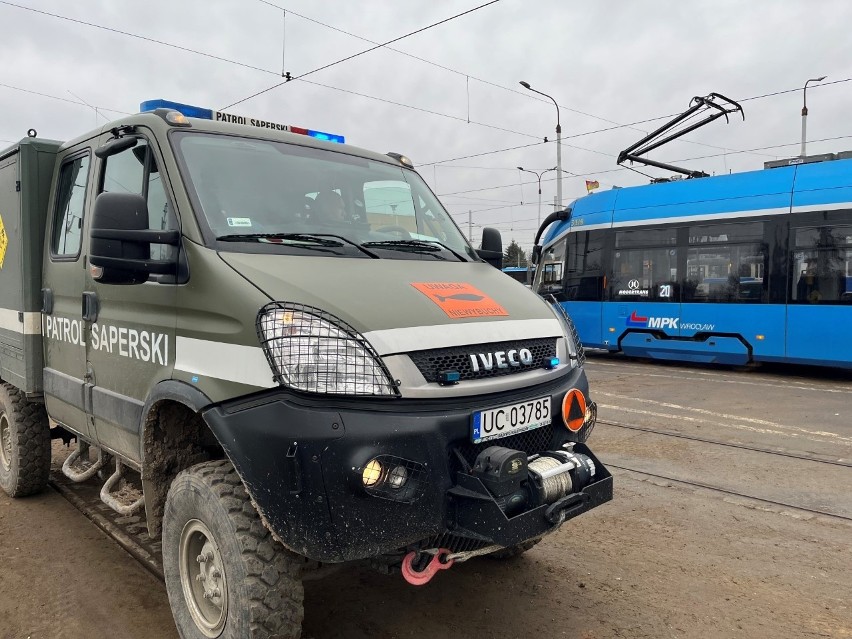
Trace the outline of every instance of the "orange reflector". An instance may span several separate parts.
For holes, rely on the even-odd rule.
[[[562,412],[563,420],[566,426],[570,431],[575,432],[579,431],[583,426],[585,422],[587,403],[585,398],[581,391],[577,389],[572,389],[564,396],[562,404]]]

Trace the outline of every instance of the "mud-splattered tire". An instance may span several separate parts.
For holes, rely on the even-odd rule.
[[[0,383],[0,488],[11,497],[21,497],[36,494],[47,486],[51,457],[51,443],[49,422],[43,405],[28,401],[22,392],[8,383]]]
[[[539,543],[542,539],[534,539],[496,551],[487,555],[487,557],[497,560],[507,560],[519,557]]]
[[[163,565],[168,596],[179,634],[184,639],[296,639],[300,637],[303,614],[303,588],[300,575],[301,560],[275,541],[260,519],[231,463],[221,460],[196,465],[180,473],[171,484],[165,504],[162,538]]]

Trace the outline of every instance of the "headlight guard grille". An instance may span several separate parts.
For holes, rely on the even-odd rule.
[[[341,319],[321,309],[303,304],[276,301],[263,306],[258,313],[256,323],[257,334],[276,382],[281,385],[307,392],[337,395],[366,395],[386,397],[399,397],[399,391],[384,363],[370,344],[358,331]]]

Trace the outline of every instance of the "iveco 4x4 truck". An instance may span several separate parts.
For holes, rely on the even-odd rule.
[[[481,554],[502,558],[520,554],[568,520],[612,498],[612,477],[584,443],[596,422],[579,343],[568,316],[501,272],[500,233],[486,228],[481,249],[473,249],[406,157],[378,154],[342,144],[342,137],[163,101],[151,101],[136,114],[63,144],[30,136],[0,153],[0,486],[12,497],[36,493],[47,483],[53,437],[77,442],[62,471],[71,481],[102,481],[101,498],[119,513],[144,512],[151,537],[161,537],[166,588],[181,637],[238,638],[300,635],[303,578],[342,563],[367,559],[414,584],[426,583],[439,571]]]

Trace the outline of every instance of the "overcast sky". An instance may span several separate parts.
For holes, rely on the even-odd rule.
[[[808,86],[808,154],[852,149],[852,131],[846,106],[852,97],[851,3],[847,0],[618,0],[580,3],[567,0],[501,0],[496,3],[383,48],[282,86],[231,108],[231,112],[345,135],[348,143],[381,152],[394,151],[408,154],[467,234],[468,210],[473,210],[473,240],[478,245],[482,225],[500,228],[505,244],[514,239],[526,248],[531,244],[538,218],[536,177],[517,171],[517,166],[539,171],[556,166],[555,105],[519,86],[520,79],[553,96],[559,104],[563,131],[564,204],[586,194],[584,180],[599,180],[602,189],[647,183],[647,177],[615,166],[616,155],[664,120],[602,132],[595,131],[683,111],[693,96],[717,92],[742,101],[746,119],[719,120],[651,156],[717,174],[761,169],[765,160],[798,155],[800,146],[802,87],[807,79],[827,75],[824,86]],[[0,113],[0,147],[20,138],[32,127],[43,137],[66,140],[138,108],[141,101],[161,98],[219,109],[281,81],[282,69],[296,76],[371,47],[369,40],[381,43],[483,4],[485,0],[424,1],[214,0],[81,1],[74,3],[43,0],[0,0]],[[23,6],[134,34],[239,63],[225,61],[19,8]],[[542,177],[542,218],[552,210],[556,192],[555,171]],[[756,99],[746,98],[793,89],[797,91]],[[657,176],[667,173],[635,167]]]

